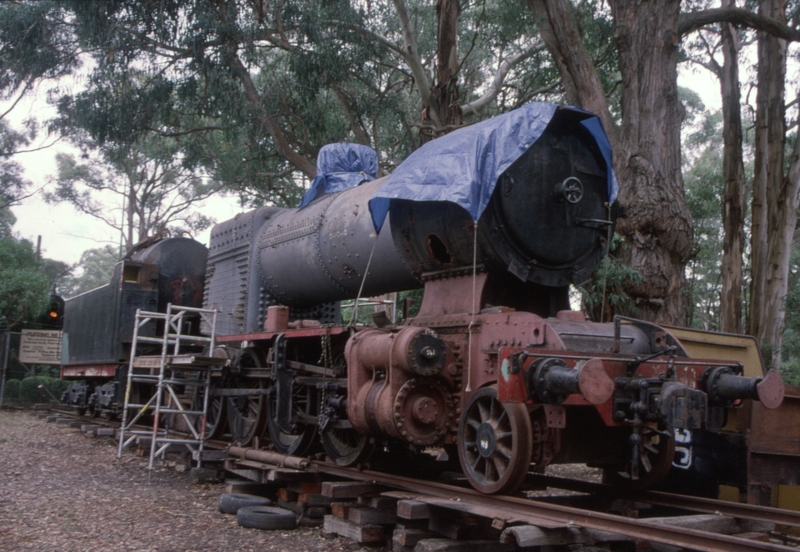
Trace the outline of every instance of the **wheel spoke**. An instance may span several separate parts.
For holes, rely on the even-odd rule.
[[[640,457],[641,463],[646,472],[649,473],[651,472],[653,468],[649,456],[646,454],[642,454]]]
[[[496,452],[498,453],[510,461],[513,457],[514,452],[513,448],[505,446],[498,442],[496,446]]]

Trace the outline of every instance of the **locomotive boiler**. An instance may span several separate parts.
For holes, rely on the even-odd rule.
[[[679,340],[664,328],[645,321],[618,317],[611,323],[591,322],[569,307],[568,285],[586,282],[607,251],[616,218],[625,211],[618,205],[609,144],[597,117],[579,110],[534,104],[444,136],[415,151],[390,177],[376,180],[377,158],[367,147],[334,145],[319,152],[318,175],[300,209],[263,207],[217,225],[212,232],[203,306],[218,309],[217,341],[232,359],[231,368],[215,379],[210,433],[221,434],[226,423],[234,441],[244,445],[257,441],[285,454],[304,455],[320,443],[330,460],[344,466],[364,462],[375,450],[443,448],[458,459],[470,484],[486,493],[514,491],[529,471],[559,462],[581,462],[603,468],[609,480],[634,488],[651,487],[668,473],[675,450],[674,430],[719,430],[724,426],[727,409],[748,398],[776,408],[783,398],[783,383],[778,373],[743,378],[741,362],[691,358]],[[397,324],[377,317],[375,326],[341,322],[339,301],[423,287],[420,313]]]

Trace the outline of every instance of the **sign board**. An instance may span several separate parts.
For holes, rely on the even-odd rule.
[[[60,353],[61,351],[62,332],[57,330],[39,330],[23,329],[21,333],[21,339],[19,359],[21,362],[29,364],[61,364],[61,359]]]

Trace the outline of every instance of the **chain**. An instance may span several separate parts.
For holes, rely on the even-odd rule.
[[[321,333],[321,356],[318,362],[325,368],[330,369],[332,362],[332,351],[330,331],[331,331],[332,323],[323,325],[324,332]],[[327,373],[323,373],[323,383],[320,395],[320,401],[319,412],[320,420],[325,414],[325,405],[327,392],[326,383]]]

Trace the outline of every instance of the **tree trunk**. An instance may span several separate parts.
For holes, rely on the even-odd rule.
[[[784,93],[786,62],[786,41],[761,32],[758,36],[758,89],[756,101],[756,141],[754,177],[752,250],[753,278],[751,296],[750,331],[771,353],[772,367],[779,368],[782,335],[785,324],[785,300],[788,284],[788,274],[792,237],[797,219],[798,197],[798,184],[784,177],[785,119]],[[785,21],[785,0],[767,0],[759,5],[759,14],[783,22]]]
[[[457,24],[461,9],[458,0],[437,0],[437,20],[438,24],[437,39],[437,70],[436,81],[431,90],[430,106],[424,108],[420,117],[422,125],[420,136],[422,142],[428,141],[452,130],[463,123],[463,116],[460,106],[457,82],[458,65],[457,42]]]
[[[722,217],[724,231],[723,246],[720,327],[721,332],[741,333],[742,300],[744,237],[744,219],[746,207],[743,181],[744,175],[742,145],[742,133],[738,68],[738,38],[736,29],[732,24],[722,23],[722,39],[724,62],[720,75],[723,105],[723,132],[724,148],[723,171],[724,184]],[[733,7],[735,0],[721,0],[722,7]]]
[[[619,221],[617,229],[629,245],[622,257],[628,265],[640,271],[644,279],[642,284],[625,290],[635,301],[641,318],[666,323],[678,323],[682,318],[684,268],[692,250],[692,221],[683,191],[680,149],[680,128],[683,112],[677,93],[678,38],[675,31],[680,8],[680,0],[662,0],[647,2],[611,1],[622,81],[622,125],[618,130],[614,128],[600,79],[582,43],[580,32],[568,0],[528,0],[539,20],[546,17],[551,31],[543,33],[543,39],[562,71],[568,71],[563,80],[573,86],[582,107],[598,113],[607,129],[614,151],[614,167],[620,186],[620,201],[628,207],[628,218]]]

